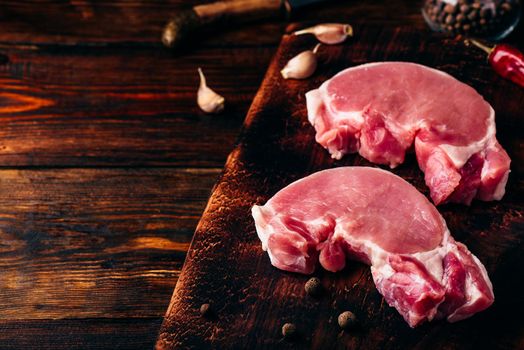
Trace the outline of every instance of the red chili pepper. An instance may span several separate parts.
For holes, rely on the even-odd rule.
[[[470,43],[485,51],[488,55],[488,60],[493,69],[501,76],[514,82],[524,88],[524,54],[516,48],[506,44],[501,44],[490,47],[472,39],[468,39],[465,41],[466,45]]]

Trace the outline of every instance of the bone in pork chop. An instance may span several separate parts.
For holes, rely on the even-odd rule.
[[[332,157],[340,159],[344,154],[358,152],[369,161],[394,167],[403,162],[406,150],[414,143],[419,166],[425,173],[425,179],[435,203],[454,202],[469,204],[474,197],[485,201],[502,199],[509,172],[510,159],[495,137],[495,114],[493,108],[472,88],[441,71],[417,64],[404,62],[382,62],[361,65],[342,71],[316,89],[306,93],[309,120],[316,130],[316,140],[331,153]]]
[[[272,264],[279,269],[311,275],[319,261],[326,270],[335,272],[344,268],[347,258],[360,261],[370,265],[373,278],[377,288],[391,306],[395,307],[411,327],[436,318],[446,318],[451,322],[464,319],[490,306],[494,299],[491,282],[483,265],[464,245],[455,241],[451,236],[442,217],[431,203],[411,185],[398,176],[380,169],[365,167],[341,167],[316,173],[293,183],[278,192],[263,206],[254,206],[252,210],[257,232],[263,247],[268,253]]]

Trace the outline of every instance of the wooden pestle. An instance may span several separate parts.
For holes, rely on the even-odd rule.
[[[174,48],[187,41],[192,35],[202,31],[204,28],[208,28],[221,23],[234,22],[243,22],[276,16],[280,16],[289,11],[289,7],[286,1],[280,0],[226,0],[206,4],[198,5],[188,9],[183,10],[173,16],[165,26],[162,36],[162,41],[164,45],[170,48]]]

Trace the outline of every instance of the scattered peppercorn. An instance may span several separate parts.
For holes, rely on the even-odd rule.
[[[319,297],[322,292],[322,286],[319,278],[315,277],[311,277],[306,283],[305,286],[305,290],[307,294],[314,297]]]
[[[285,323],[282,328],[282,335],[283,335],[285,339],[290,340],[294,339],[296,337],[297,333],[297,329],[294,323]]]
[[[340,327],[344,330],[348,330],[352,329],[355,325],[357,321],[356,317],[353,313],[349,311],[345,311],[338,316],[338,323]]]
[[[209,303],[205,303],[203,304],[202,304],[199,311],[200,311],[201,316],[209,316],[211,312],[211,307]]]

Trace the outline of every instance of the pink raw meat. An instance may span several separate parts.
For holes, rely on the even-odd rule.
[[[277,193],[263,206],[253,206],[252,211],[258,235],[274,266],[287,271],[312,274],[319,260],[324,269],[335,272],[344,269],[347,257],[370,265],[373,278],[378,290],[390,305],[396,308],[410,326],[414,327],[427,320],[446,318],[451,322],[462,320],[490,306],[494,300],[491,282],[483,265],[464,245],[455,241],[451,236],[445,222],[434,206],[412,186],[401,178],[391,173],[380,169],[364,167],[343,167],[318,172],[291,184]]]
[[[340,159],[344,154],[358,152],[365,158],[374,163],[389,164],[392,168],[402,163],[407,149],[414,143],[419,166],[425,173],[425,179],[435,203],[456,202],[470,204],[474,197],[485,201],[502,199],[509,172],[510,159],[496,139],[495,114],[493,108],[472,88],[441,71],[417,64],[404,62],[381,62],[362,65],[344,70],[323,84],[317,89],[306,93],[309,122],[315,127],[317,141],[331,153],[332,157]]]

